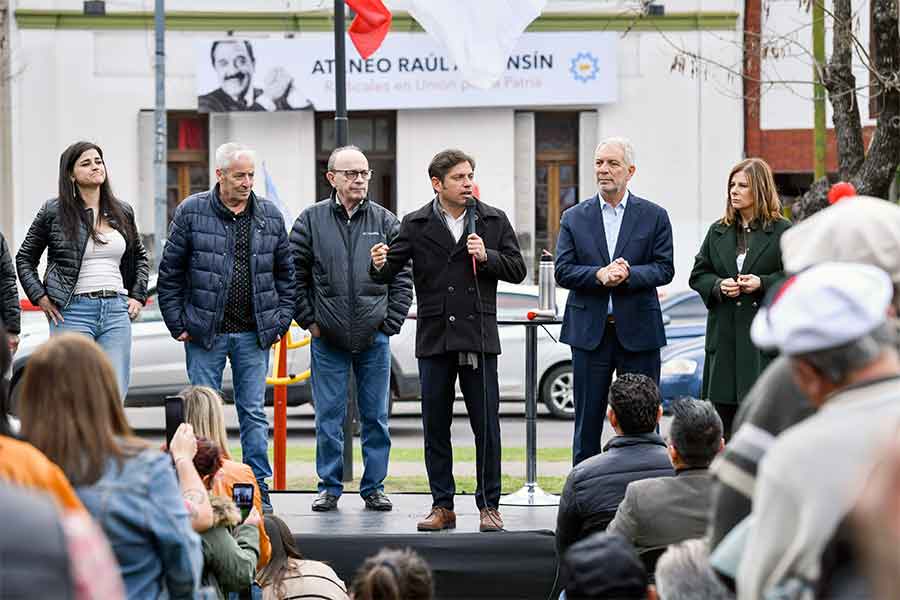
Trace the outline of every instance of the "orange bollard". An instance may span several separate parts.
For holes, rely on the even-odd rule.
[[[286,490],[286,424],[287,384],[275,384],[273,398],[274,408],[274,490]],[[287,340],[285,335],[278,344],[277,377],[282,379],[287,376]]]

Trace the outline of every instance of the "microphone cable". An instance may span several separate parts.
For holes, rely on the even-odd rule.
[[[483,505],[487,509],[485,474],[486,462],[486,448],[488,444],[488,392],[486,370],[484,311],[478,278],[477,259],[472,255],[472,270],[477,303],[480,319],[479,327],[480,341],[480,366],[482,377],[482,400],[483,405],[481,465],[477,470],[477,476],[480,480],[481,494]],[[467,210],[474,210],[475,204],[474,199],[471,204],[467,203]],[[474,222],[474,213],[472,213],[472,229],[471,233],[475,233]],[[498,399],[498,428],[499,426],[499,396]],[[498,446],[497,450],[498,454],[502,450]],[[504,530],[501,526],[500,530]]]

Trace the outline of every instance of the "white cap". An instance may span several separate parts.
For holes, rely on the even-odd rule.
[[[887,272],[894,282],[900,284],[900,206],[877,198],[860,196],[842,198],[840,202],[822,210],[787,230],[781,237],[781,247],[785,272],[797,273],[813,265],[828,261],[866,263],[880,268]]]
[[[893,294],[893,286],[887,274],[879,268],[864,264],[828,262],[815,266],[788,279],[775,294],[767,306],[760,309],[751,326],[751,339],[760,349],[778,349],[789,356],[834,348],[859,339],[870,333],[886,321],[887,313]]]

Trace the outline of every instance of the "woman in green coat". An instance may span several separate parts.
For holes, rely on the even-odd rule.
[[[254,508],[241,524],[241,513],[231,499],[210,494],[214,518],[213,526],[201,534],[204,563],[200,588],[205,588],[207,596],[213,595],[220,600],[224,600],[229,592],[239,593],[250,589],[254,582],[259,551],[259,533],[258,526],[261,518]],[[197,441],[197,450],[193,462],[208,491],[212,490],[214,478],[222,466],[223,452],[215,442],[201,436]]]
[[[733,418],[742,399],[773,357],[755,348],[749,336],[750,326],[766,292],[779,284],[784,277],[779,238],[791,225],[781,213],[782,209],[770,167],[760,158],[748,158],[733,167],[728,177],[727,196],[724,216],[711,225],[695,261],[690,278],[690,287],[699,293],[708,309],[705,349],[706,353],[701,397],[713,402],[723,422],[726,439],[730,437]]]

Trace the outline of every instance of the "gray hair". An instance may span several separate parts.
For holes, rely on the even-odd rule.
[[[337,156],[344,151],[350,150],[354,150],[362,153],[362,150],[358,146],[354,145],[346,145],[334,149],[329,156],[327,163],[327,170],[333,171],[335,166]]]
[[[669,546],[665,553],[659,559],[655,568],[655,583],[658,596],[664,600],[730,600],[735,596],[723,585],[710,566],[708,548],[704,539],[693,539]]]
[[[225,171],[237,160],[243,157],[249,158],[255,165],[256,159],[256,153],[246,145],[234,142],[228,142],[221,145],[216,149],[215,156],[215,167],[220,170]]]
[[[853,373],[865,367],[876,360],[888,348],[896,348],[897,340],[897,332],[896,325],[893,321],[889,320],[871,332],[860,338],[834,348],[798,355],[794,357],[808,363],[832,383],[837,384],[844,382]]]
[[[673,401],[671,407],[674,416],[670,425],[669,436],[671,444],[685,463],[691,467],[707,467],[715,457],[721,446],[721,440],[723,433],[723,423],[711,401],[686,398]]]
[[[635,153],[634,148],[631,142],[628,138],[618,136],[606,137],[600,141],[595,149],[595,155],[602,146],[611,145],[619,146],[622,149],[626,166],[631,166],[635,164]]]

